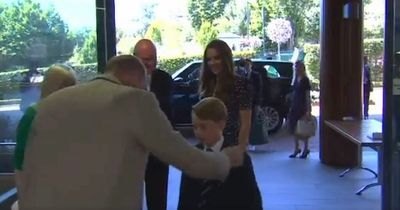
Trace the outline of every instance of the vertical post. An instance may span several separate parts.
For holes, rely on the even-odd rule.
[[[266,10],[264,6],[263,5],[262,12],[262,18],[263,34],[263,55],[265,58],[267,54],[266,51],[266,41],[267,43],[266,34]]]
[[[362,0],[355,0],[350,2],[346,0],[321,0],[321,47],[320,106],[320,158],[323,163],[336,166],[355,166],[360,164],[361,160],[358,154],[360,148],[343,137],[325,125],[325,120],[340,120],[344,117],[349,116],[360,119],[362,115],[362,27],[363,14],[359,11],[362,11]],[[346,4],[351,4],[349,12],[344,9]]]
[[[278,44],[278,60],[281,60],[280,47],[280,42],[276,43]]]
[[[96,16],[97,24],[96,28],[97,36],[97,50],[98,70],[101,74],[103,72],[108,59],[115,55],[116,55],[116,40],[115,17],[115,7],[114,0],[96,0]]]

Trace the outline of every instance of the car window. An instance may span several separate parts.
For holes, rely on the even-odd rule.
[[[192,63],[185,66],[181,69],[174,73],[172,76],[174,79],[177,78],[181,78],[185,81],[189,81],[193,79],[196,75],[197,74],[198,76],[198,69],[200,68],[201,64],[199,63]]]
[[[200,65],[199,65],[197,66],[195,67],[197,68],[193,68],[193,69],[188,75],[188,79],[189,81],[199,79],[200,73]]]
[[[271,78],[279,78],[280,76],[279,72],[278,71],[275,67],[269,65],[265,65],[264,68],[267,72],[268,77]]]

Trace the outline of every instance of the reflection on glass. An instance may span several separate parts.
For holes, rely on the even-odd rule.
[[[29,1],[11,0],[0,0],[0,172],[13,172],[12,161],[13,146],[8,144],[15,142],[15,131],[23,112],[31,105],[37,102],[40,96],[40,85],[43,79],[44,72],[53,64],[62,63],[73,67],[79,81],[88,81],[97,73],[96,28],[95,1],[71,0],[67,1],[51,0],[33,0]]]

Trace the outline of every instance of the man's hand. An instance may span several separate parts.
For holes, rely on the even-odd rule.
[[[240,145],[236,146],[234,146],[225,148],[222,152],[223,152],[229,157],[231,165],[231,167],[237,167],[242,166],[244,157],[244,153],[246,150],[246,148]]]

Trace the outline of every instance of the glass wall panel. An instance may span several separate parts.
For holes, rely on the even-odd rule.
[[[0,0],[0,173],[13,172],[12,156],[18,123],[25,110],[31,105],[37,102],[40,97],[40,84],[47,69],[54,64],[66,64],[73,68],[79,82],[90,80],[97,73],[96,28],[96,16],[95,1],[70,0],[66,1],[54,0]]]

